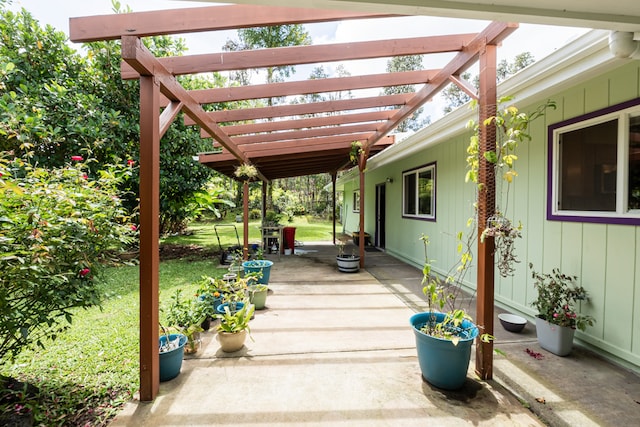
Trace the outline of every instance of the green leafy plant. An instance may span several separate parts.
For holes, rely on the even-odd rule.
[[[100,297],[93,280],[103,269],[107,254],[121,250],[132,242],[134,232],[132,224],[115,193],[119,178],[118,166],[100,170],[95,178],[90,178],[81,156],[74,156],[65,167],[48,170],[33,166],[23,159],[13,158],[7,153],[0,154],[0,359],[12,358],[24,348],[33,344],[43,347],[46,338],[54,339],[71,324],[76,308],[86,308],[100,303]]]
[[[234,172],[234,175],[244,181],[248,181],[254,178],[259,174],[255,166],[250,164],[242,164],[237,166]]]
[[[250,337],[251,337],[250,325],[249,324],[256,307],[246,301],[243,307],[236,311],[230,310],[229,306],[225,306],[224,314],[218,314],[217,317],[220,321],[217,327],[218,332],[236,333],[245,330],[248,332]]]
[[[429,321],[419,329],[424,333],[435,337],[450,340],[455,346],[470,330],[462,328],[463,320],[473,320],[458,303],[458,298],[462,291],[461,284],[472,260],[470,243],[462,241],[463,236],[460,232],[458,236],[459,241],[458,248],[460,255],[458,263],[452,267],[446,275],[440,276],[432,272],[432,261],[428,255],[429,236],[421,234],[421,240],[424,246],[425,260],[423,266],[422,277],[423,292],[427,298],[428,310],[430,314]],[[481,341],[487,342],[494,339],[490,334],[480,334]],[[435,313],[445,313],[444,321],[438,321]]]
[[[538,317],[552,324],[577,329],[584,331],[587,326],[593,326],[595,321],[593,317],[589,315],[585,315],[577,312],[575,306],[578,302],[587,300],[587,292],[584,287],[577,285],[577,276],[572,276],[561,273],[559,269],[555,268],[551,273],[542,273],[536,272],[533,268],[533,264],[529,264],[534,281],[534,285],[538,293],[536,300],[531,305],[538,310]]]
[[[351,149],[349,155],[350,160],[352,164],[356,165],[359,163],[360,157],[363,153],[362,142],[358,141],[353,141],[351,144]]]
[[[208,309],[205,303],[195,298],[182,298],[182,289],[176,289],[170,300],[169,304],[163,310],[167,324],[176,329],[187,337],[188,342],[191,346],[195,340],[195,334],[203,331],[201,325],[208,315]]]

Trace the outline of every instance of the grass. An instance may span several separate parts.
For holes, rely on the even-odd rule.
[[[132,398],[139,387],[139,279],[139,266],[109,267],[96,283],[104,296],[102,306],[76,311],[69,329],[53,342],[45,343],[46,349],[25,350],[12,362],[0,367],[0,375],[5,375],[36,386],[40,390],[33,396],[18,392],[19,404],[33,412],[35,425],[54,426],[106,426],[123,404]],[[228,270],[217,268],[218,263],[217,258],[202,260],[173,260],[160,262],[160,303],[167,302],[176,289],[183,288],[185,296],[195,292],[194,282],[204,275],[220,277]],[[188,236],[177,236],[164,239],[163,244],[195,245],[218,249],[213,222],[204,222],[191,225],[192,234]],[[330,240],[332,227],[329,221],[316,221],[302,217],[287,225],[296,227],[296,240],[307,241]],[[234,227],[218,227],[223,247],[236,244]],[[260,242],[259,222],[250,222],[251,241]],[[15,409],[13,405],[2,405],[0,400],[0,412]],[[236,224],[239,235],[242,240],[242,224]],[[0,389],[0,397],[7,392]]]
[[[172,236],[164,238],[162,242],[168,244],[193,244],[218,250],[220,245],[224,248],[237,245],[239,239],[242,244],[244,228],[243,223],[236,223],[230,222],[218,223],[210,221],[192,223],[189,227],[189,231],[193,234],[189,235]],[[331,221],[314,219],[313,217],[301,216],[303,217],[294,217],[294,220],[283,225],[287,227],[296,227],[296,240],[301,241],[327,241],[332,239],[332,225]],[[261,222],[258,220],[249,221],[249,243],[260,243],[260,226]],[[216,237],[216,227],[218,235]],[[220,244],[218,242],[219,236]]]

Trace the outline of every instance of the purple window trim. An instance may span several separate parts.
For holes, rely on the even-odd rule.
[[[553,214],[553,200],[552,196],[553,192],[553,153],[554,143],[553,134],[555,130],[563,127],[609,114],[629,108],[640,105],[640,97],[632,100],[621,103],[549,125],[548,130],[547,183],[547,220],[552,221],[577,222],[605,224],[630,225],[640,225],[640,218],[626,217],[608,217],[592,215],[579,216],[573,215],[569,215]]]

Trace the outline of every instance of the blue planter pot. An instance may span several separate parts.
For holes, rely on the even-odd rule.
[[[168,381],[178,376],[180,372],[184,354],[184,347],[187,342],[187,337],[182,334],[169,334],[169,342],[179,337],[179,343],[178,347],[170,351],[161,353],[159,355],[159,365],[160,373],[159,378],[161,382]],[[159,337],[159,345],[161,346],[167,343],[167,337],[163,335]]]
[[[224,303],[219,305],[216,309],[216,311],[220,314],[224,314],[225,312],[225,307],[229,307],[229,303]],[[241,310],[244,306],[244,302],[237,302],[236,304],[236,308],[235,312]],[[235,310],[230,310],[233,315],[234,311]]]
[[[415,313],[410,319],[415,336],[418,359],[423,378],[432,385],[445,390],[455,390],[462,387],[466,379],[473,341],[478,335],[478,328],[470,321],[464,320],[462,324],[465,336],[455,345],[449,340],[433,337],[420,331],[421,327],[429,321],[430,312]],[[442,313],[436,313],[436,322],[442,322],[446,316]]]
[[[262,273],[261,277],[258,279],[258,283],[263,284],[268,284],[270,274],[270,270],[274,262],[267,260],[250,260],[242,263],[244,270],[245,276],[250,273]]]

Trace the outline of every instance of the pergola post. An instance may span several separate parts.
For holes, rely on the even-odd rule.
[[[365,218],[364,214],[365,202],[365,176],[364,172],[366,168],[366,164],[368,156],[368,149],[362,149],[359,155],[358,167],[359,171],[359,189],[360,193],[359,204],[359,246],[360,264],[360,268],[364,268],[365,262],[365,239],[364,222]]]
[[[249,220],[248,202],[249,198],[249,181],[244,180],[243,183],[243,259],[246,260],[248,259],[248,252],[249,230],[248,228]]]
[[[336,242],[336,216],[337,212],[336,199],[337,201],[336,194],[337,194],[336,187],[337,173],[332,171],[331,175],[332,185],[332,196],[333,218],[333,243],[335,246]]]
[[[496,53],[497,49],[495,45],[486,45],[480,52],[479,107],[480,142],[479,156],[478,193],[478,237],[486,227],[488,218],[494,214],[496,197],[495,172],[494,165],[485,159],[484,152],[496,150],[496,133],[493,123],[485,127],[484,123],[487,118],[495,116],[497,107],[496,72]],[[494,237],[487,236],[483,239],[478,238],[477,250],[478,254],[477,285],[477,321],[482,328],[481,333],[493,334],[494,298]],[[478,338],[476,348],[476,372],[482,380],[492,379],[493,357],[493,342],[483,342]]]
[[[159,391],[159,356],[158,347],[159,325],[159,193],[160,167],[160,131],[159,126],[160,96],[160,85],[154,76],[140,76],[140,185],[139,189],[140,199],[140,294],[139,298],[140,308],[140,401],[152,401]]]

